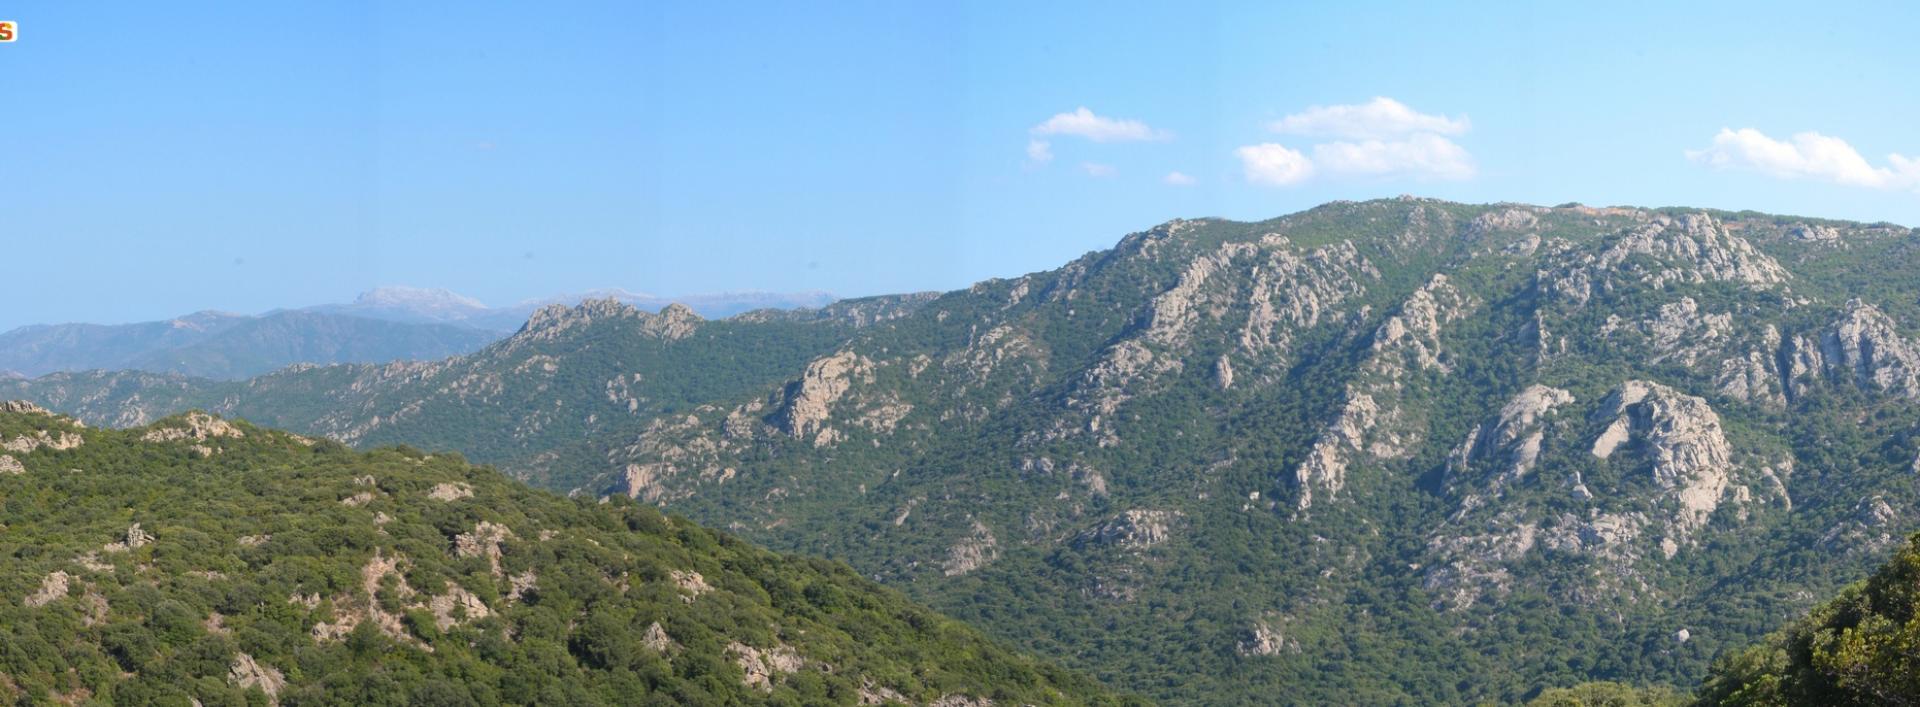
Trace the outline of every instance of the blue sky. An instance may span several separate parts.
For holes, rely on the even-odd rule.
[[[1443,8],[1423,3],[862,3],[810,8],[811,3],[138,3],[0,0],[0,18],[20,22],[19,40],[0,49],[0,329],[38,321],[143,321],[208,308],[248,311],[335,301],[384,283],[447,288],[493,303],[607,286],[661,293],[825,289],[847,295],[960,287],[979,279],[1042,270],[1172,217],[1268,218],[1324,202],[1410,193],[1468,201],[1709,206],[1920,224],[1920,166],[1889,154],[1920,156],[1920,56],[1910,46],[1920,15],[1910,4],[1620,3],[1485,3]]]

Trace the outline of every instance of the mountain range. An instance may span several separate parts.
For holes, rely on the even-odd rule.
[[[119,325],[67,324],[25,326],[0,334],[0,371],[4,377],[33,377],[60,371],[133,370],[227,380],[248,378],[295,364],[373,363],[431,360],[472,352],[518,328],[536,309],[547,304],[602,297],[657,309],[678,300],[706,316],[725,317],[757,309],[789,309],[825,306],[836,298],[821,291],[789,294],[754,292],[695,295],[677,300],[616,290],[538,300],[497,308],[446,290],[385,286],[362,294],[353,302],[274,311],[257,316],[207,311],[163,321]]]
[[[1874,567],[1920,522],[1920,278],[1920,233],[1902,226],[1696,209],[1462,204],[1404,198],[1334,204],[1266,221],[1174,220],[1053,269],[942,294],[845,300],[820,309],[705,320],[683,306],[652,313],[612,299],[538,309],[516,333],[472,353],[435,362],[297,367],[236,383],[145,372],[93,372],[0,382],[0,397],[30,399],[95,425],[139,426],[194,407],[363,447],[397,444],[459,452],[552,491],[650,503],[780,550],[832,558],[1007,642],[1088,672],[1109,685],[1175,704],[1511,702],[1594,680],[1691,688],[1717,657],[1743,648]]]

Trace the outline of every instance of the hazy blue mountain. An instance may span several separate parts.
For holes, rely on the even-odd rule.
[[[438,324],[402,324],[383,320],[314,312],[278,312],[258,317],[218,312],[204,312],[166,321],[119,325],[70,324],[25,326],[0,335],[0,368],[31,377],[58,371],[126,369],[224,379],[246,378],[297,363],[336,363],[434,359],[476,350],[498,335],[466,327]]]
[[[474,299],[447,290],[405,287],[381,287],[361,294],[353,303],[322,305],[305,308],[309,311],[344,314],[405,322],[456,324],[506,333],[516,330],[538,309],[552,304],[570,304],[590,299],[613,300],[648,311],[657,311],[671,304],[683,304],[704,318],[720,319],[755,310],[819,308],[837,300],[833,294],[822,292],[775,293],[757,291],[699,294],[677,297],[669,297],[611,289],[533,299],[506,306],[490,307]]]

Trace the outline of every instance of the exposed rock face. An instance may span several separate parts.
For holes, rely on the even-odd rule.
[[[1628,322],[1613,314],[1601,333],[1610,338],[1618,338],[1628,332],[1646,343],[1654,352],[1653,362],[1676,361],[1689,368],[1711,353],[1727,345],[1734,332],[1732,313],[1703,313],[1693,297],[1684,297],[1661,306],[1655,318],[1641,322]]]
[[[24,464],[12,456],[8,455],[0,454],[0,474],[19,474],[24,473],[25,469]]]
[[[1229,390],[1233,385],[1234,373],[1230,355],[1221,355],[1215,365],[1215,383],[1222,390]]]
[[[29,401],[17,400],[0,401],[0,413],[34,414],[52,417],[53,413]]]
[[[668,340],[682,339],[693,334],[703,319],[688,306],[678,303],[666,305],[657,315],[645,319],[642,330],[647,333]]]
[[[1890,317],[1877,308],[1856,299],[1849,302],[1844,316],[1821,341],[1820,352],[1825,362],[1837,376],[1851,379],[1859,385],[1911,398],[1920,398],[1920,344],[1902,336]]]
[[[1297,653],[1301,650],[1298,641],[1283,635],[1273,621],[1263,619],[1255,622],[1241,641],[1236,647],[1236,652],[1244,656],[1271,656],[1283,653]]]
[[[1398,404],[1409,375],[1422,370],[1445,376],[1452,368],[1445,362],[1441,336],[1445,324],[1463,318],[1475,304],[1455,287],[1445,275],[1436,275],[1402,304],[1398,312],[1384,321],[1374,333],[1369,358],[1362,364],[1358,381],[1348,385],[1346,405],[1317,440],[1293,476],[1298,490],[1296,505],[1301,511],[1311,507],[1318,491],[1333,499],[1343,488],[1350,465],[1362,460],[1378,461],[1404,459],[1422,442],[1423,429],[1405,416]]]
[[[134,523],[126,531],[122,540],[105,545],[102,549],[107,552],[125,552],[143,547],[152,543],[155,539],[153,535],[143,530],[139,523]]]
[[[1841,236],[1839,230],[1831,226],[1819,225],[1797,224],[1788,230],[1788,236],[1798,240],[1826,244],[1834,244],[1840,242]]]
[[[982,523],[975,521],[969,534],[950,547],[948,556],[942,565],[944,575],[949,577],[962,575],[975,570],[988,564],[998,557],[997,540],[991,531]]]
[[[1859,500],[1850,516],[1829,530],[1820,540],[1819,546],[1826,551],[1876,555],[1900,540],[1900,529],[1910,525],[1899,511],[1894,508],[1884,497],[1877,495]]]
[[[1505,471],[1491,480],[1486,490],[1496,496],[1502,488],[1523,478],[1534,469],[1542,449],[1545,435],[1544,420],[1561,407],[1574,402],[1574,397],[1568,391],[1543,385],[1535,384],[1522,391],[1503,406],[1498,416],[1488,424],[1477,426],[1463,445],[1454,451],[1448,466],[1448,481],[1450,488],[1461,485],[1461,478],[1475,462],[1502,457],[1507,462]],[[1463,501],[1463,511],[1480,505],[1481,497],[1469,494]]]
[[[450,502],[473,496],[473,491],[471,485],[461,482],[437,483],[427,496],[432,499],[445,502]]]
[[[492,612],[477,596],[458,585],[448,582],[446,586],[446,593],[431,598],[427,604],[439,630],[444,631],[462,623],[490,616]]]
[[[472,532],[457,535],[454,540],[454,554],[459,557],[485,557],[488,561],[491,574],[498,579],[504,576],[501,566],[501,558],[505,541],[514,537],[512,531],[504,526],[487,521],[478,522]]]
[[[1182,518],[1183,514],[1177,511],[1131,509],[1080,534],[1075,539],[1075,544],[1113,546],[1133,550],[1144,550],[1165,542],[1172,537],[1173,525]]]
[[[689,603],[702,594],[712,591],[712,587],[707,583],[702,575],[696,571],[675,569],[670,572],[677,587],[682,591],[687,593],[684,598]]]
[[[31,453],[42,448],[58,451],[70,450],[79,447],[85,442],[81,435],[63,431],[51,433],[45,430],[39,430],[30,435],[22,434],[10,440],[0,441],[0,450],[22,454]]]
[[[819,359],[808,365],[801,378],[788,387],[786,407],[779,414],[780,428],[792,437],[813,437],[816,446],[825,446],[836,440],[838,436],[829,425],[834,403],[847,393],[854,380],[870,376],[873,363],[851,351],[844,351]]]
[[[930,703],[928,707],[993,707],[994,703],[991,699],[957,694],[949,694],[941,697]]]
[[[1674,215],[1652,214],[1645,224],[1625,230],[1609,247],[1597,253],[1579,254],[1565,268],[1541,273],[1543,288],[1578,304],[1585,304],[1595,295],[1613,291],[1620,282],[1637,282],[1657,288],[1673,284],[1732,282],[1754,289],[1770,288],[1785,282],[1792,276],[1783,266],[1747,241],[1728,232],[1716,219],[1704,213]]]
[[[1323,491],[1331,498],[1343,489],[1350,455],[1363,452],[1366,448],[1366,432],[1373,427],[1380,409],[1370,395],[1360,394],[1349,398],[1342,412],[1316,442],[1305,461],[1296,469],[1295,480],[1301,489],[1297,506],[1304,510],[1312,505],[1315,491]]]
[[[389,638],[416,646],[422,645],[408,631],[400,615],[386,610],[379,599],[383,583],[389,575],[397,578],[393,589],[395,596],[407,606],[418,609],[417,592],[409,586],[402,571],[405,558],[384,555],[378,550],[361,570],[359,591],[333,597],[333,621],[318,622],[311,628],[311,635],[318,641],[342,641],[362,623],[370,621],[381,633]],[[314,595],[306,598],[293,597],[291,601],[313,608],[320,604],[321,597]]]
[[[534,312],[520,331],[512,338],[524,341],[539,341],[556,339],[565,331],[603,320],[625,318],[639,319],[648,315],[638,309],[614,298],[588,299],[571,308],[563,304],[553,304],[542,307]]]
[[[277,704],[277,695],[285,686],[286,682],[282,673],[271,666],[262,664],[246,653],[238,653],[230,666],[229,682],[244,689],[258,688],[265,693],[270,704]]]
[[[1661,487],[1675,491],[1681,513],[1674,519],[1682,535],[1703,526],[1721,502],[1735,466],[1731,447],[1724,436],[1718,414],[1701,398],[1685,395],[1663,385],[1644,381],[1628,381],[1607,398],[1596,418],[1614,420],[1596,439],[1591,449],[1593,456],[1607,460],[1628,441],[1637,441],[1651,464],[1651,473]]]
[[[773,684],[781,675],[795,673],[805,667],[805,661],[789,646],[781,643],[770,649],[764,650],[736,642],[728,645],[727,650],[735,656],[736,664],[744,671],[743,683],[749,686],[771,691]]]
[[[655,621],[649,625],[642,635],[642,643],[652,650],[661,653],[667,653],[677,646],[676,642],[669,636],[659,622]]]
[[[142,440],[148,442],[166,442],[190,439],[203,442],[215,438],[239,438],[246,437],[244,431],[224,420],[205,413],[196,411],[187,413],[177,424],[170,424],[152,429],[142,436]]]
[[[35,593],[24,598],[24,605],[31,608],[41,607],[66,596],[69,590],[70,575],[64,571],[54,571],[44,578],[40,589]]]

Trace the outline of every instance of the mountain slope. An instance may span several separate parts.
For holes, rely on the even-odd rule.
[[[832,556],[996,635],[1173,703],[1522,701],[1541,688],[1595,681],[1688,684],[1722,651],[1746,644],[1868,565],[1899,535],[1920,525],[1920,491],[1911,482],[1920,448],[1920,238],[1904,227],[1698,210],[1470,205],[1411,199],[1335,204],[1265,222],[1171,221],[1050,271],[979,284],[823,334],[800,360],[769,363],[757,384],[695,390],[672,408],[642,406],[613,418],[599,408],[623,371],[599,365],[605,342],[634,340],[628,318],[578,317],[542,351],[558,371],[582,370],[579,385],[541,387],[525,359],[485,354],[446,364],[524,385],[521,397],[480,397],[424,415],[446,383],[396,383],[372,405],[352,367],[316,369],[223,390],[135,376],[0,383],[0,389],[109,422],[178,408],[199,394],[249,418],[292,404],[329,413],[276,424],[365,443],[359,425],[423,447],[460,449],[552,489],[646,500],[776,547]],[[754,350],[780,329],[749,328],[705,353]],[[522,434],[519,420],[580,435]]]
[[[0,408],[0,528],[0,634],[0,698],[33,701],[158,702],[328,704],[618,703],[623,704],[1118,704],[1092,682],[1015,654],[832,563],[775,555],[638,504],[574,501],[532,490],[454,457],[391,448],[366,453],[193,412],[125,432],[90,429],[25,405]]]
[[[655,315],[612,300],[591,300],[574,307],[554,305],[539,310],[517,334],[469,355],[435,361],[333,366],[296,366],[239,383],[135,372],[58,373],[31,381],[0,381],[6,392],[69,412],[91,424],[134,426],[193,407],[360,445],[411,443],[438,449],[457,449],[481,462],[502,465],[525,477],[541,479],[552,473],[572,484],[601,465],[590,440],[636,435],[656,416],[689,409],[709,400],[734,397],[775,383],[808,360],[830,350],[857,329],[910,311],[927,298],[906,296],[843,301],[818,310],[757,312],[711,322],[676,304]]]
[[[259,317],[207,312],[167,321],[113,326],[76,324],[23,327],[0,335],[0,368],[34,376],[59,371],[127,369],[219,379],[242,379],[298,363],[320,364],[435,359],[473,351],[498,337],[466,327],[431,324],[405,324],[358,317],[304,312],[279,312]]]

